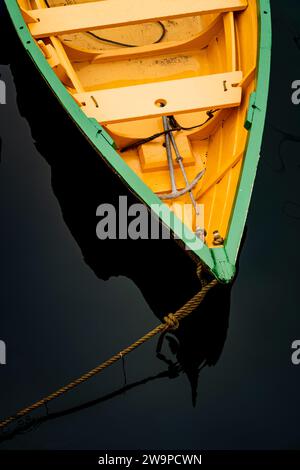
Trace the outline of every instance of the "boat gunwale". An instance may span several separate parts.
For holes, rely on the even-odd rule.
[[[258,69],[256,75],[256,86],[252,96],[256,98],[253,103],[250,96],[248,112],[249,110],[253,113],[248,134],[248,140],[246,148],[240,180],[236,193],[235,200],[224,247],[229,262],[234,265],[236,263],[249,209],[256,175],[258,166],[267,110],[269,91],[271,64],[272,32],[270,0],[257,0],[257,4],[259,9],[259,50],[257,64]]]
[[[182,221],[165,205],[124,161],[113,146],[113,140],[96,120],[87,117],[77,104],[49,65],[41,50],[35,42],[23,17],[17,0],[4,0],[7,9],[19,37],[31,59],[50,88],[79,129],[110,166],[121,178],[135,195],[151,209],[152,213],[156,215],[164,225],[168,227],[178,242],[183,244],[195,257],[202,261],[220,282],[225,283],[231,282],[235,274],[235,266],[247,216],[259,158],[267,106],[270,72],[271,46],[271,23],[270,0],[256,0],[259,13],[259,46],[257,64],[258,69],[256,77],[256,98],[252,121],[245,150],[245,155],[239,184],[237,190],[228,231],[224,247],[208,248],[204,243],[201,249],[195,249],[193,245],[196,239],[196,235],[184,225]]]

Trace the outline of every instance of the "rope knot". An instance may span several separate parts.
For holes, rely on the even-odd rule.
[[[167,329],[171,330],[175,330],[179,328],[179,322],[177,318],[174,314],[170,313],[170,314],[164,317],[164,321],[167,326]]]
[[[131,352],[159,333],[165,333],[169,330],[175,330],[179,328],[179,322],[187,317],[198,308],[201,303],[210,289],[211,289],[219,282],[215,279],[205,282],[201,277],[202,266],[199,264],[197,271],[202,287],[200,291],[196,294],[182,307],[174,314],[172,313],[164,317],[164,323],[161,323],[149,332],[129,346],[113,356],[109,359],[99,364],[93,369],[61,388],[49,395],[27,407],[22,409],[15,415],[9,417],[2,421],[0,419],[0,432],[11,423],[15,421],[19,418],[24,418],[32,411],[39,408],[45,404],[46,408],[48,403],[75,388],[101,372],[105,369],[121,359],[124,360],[124,357]]]

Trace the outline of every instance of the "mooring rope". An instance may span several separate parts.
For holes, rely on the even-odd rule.
[[[201,279],[201,272],[202,268],[200,265],[197,270],[197,274],[201,282],[201,290],[196,294],[181,308],[173,314],[171,313],[163,318],[164,322],[159,325],[129,346],[96,367],[70,383],[31,405],[17,412],[16,414],[9,417],[0,422],[0,429],[5,427],[16,420],[23,417],[36,409],[46,405],[51,401],[63,395],[101,372],[105,369],[118,361],[143,344],[158,334],[171,330],[175,330],[178,328],[181,321],[188,316],[201,304],[209,290],[212,288],[219,282],[215,279],[204,285]]]

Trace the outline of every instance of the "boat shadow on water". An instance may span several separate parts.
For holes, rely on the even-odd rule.
[[[81,250],[84,260],[100,279],[106,280],[113,276],[121,275],[130,278],[138,287],[156,317],[160,320],[168,313],[176,311],[199,290],[199,281],[197,277],[195,263],[174,240],[99,240],[96,235],[96,209],[102,203],[108,203],[117,207],[120,195],[128,196],[128,204],[137,202],[135,197],[99,157],[57,102],[16,39],[14,31],[10,31],[11,43],[11,67],[17,91],[17,99],[20,112],[28,122],[38,151],[51,167],[51,178],[53,191],[59,203],[66,224]],[[47,414],[37,419],[36,424],[70,414],[111,399],[125,392],[154,380],[175,378],[181,373],[185,373],[191,386],[192,402],[196,404],[198,378],[200,370],[206,366],[213,366],[218,362],[226,339],[229,321],[231,286],[217,285],[207,296],[199,308],[188,318],[183,321],[179,329],[165,336],[165,345],[157,355],[167,366],[166,371],[131,384],[126,384],[121,389],[87,403],[56,413]],[[5,439],[13,437],[18,432],[30,429],[35,422],[33,417],[2,436]],[[48,111],[41,120],[41,109]]]

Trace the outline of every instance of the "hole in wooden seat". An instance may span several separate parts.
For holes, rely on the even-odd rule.
[[[166,106],[167,105],[167,101],[164,99],[158,99],[155,101],[155,105],[158,107],[161,107],[162,108]]]

